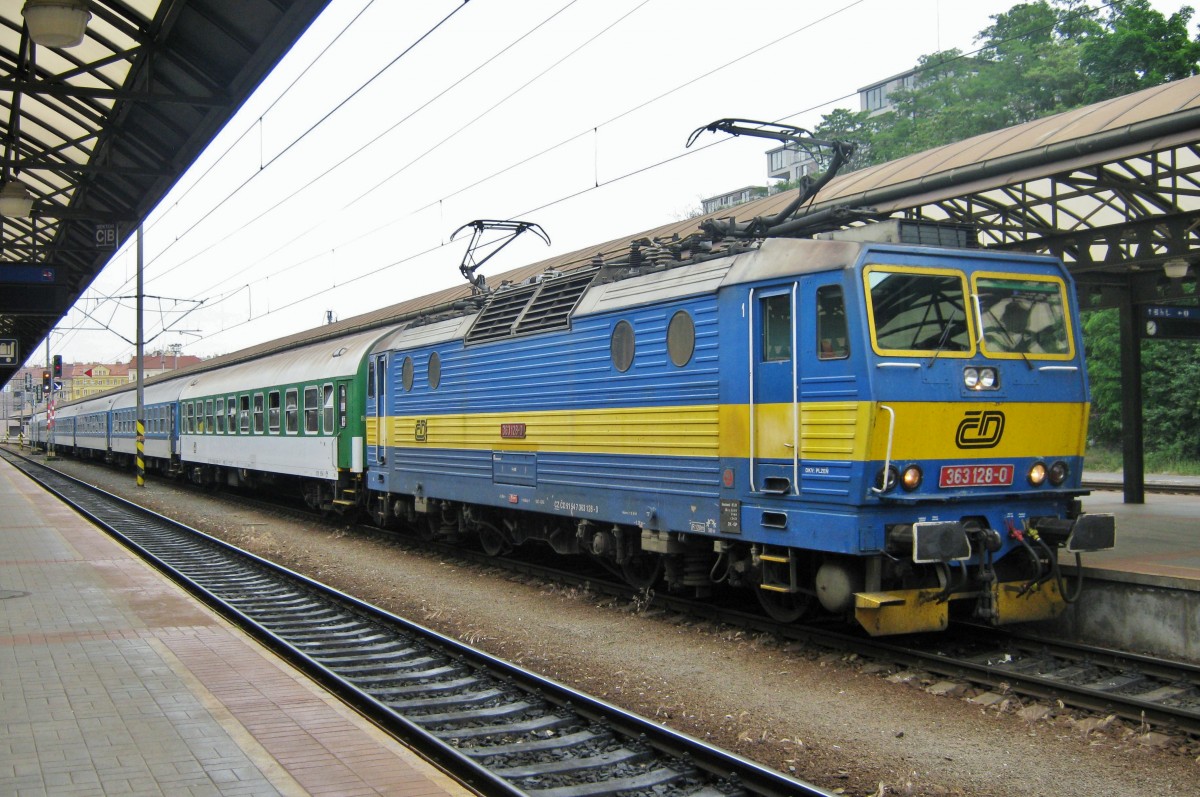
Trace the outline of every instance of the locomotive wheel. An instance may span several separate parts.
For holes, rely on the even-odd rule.
[[[661,557],[657,555],[640,552],[633,555],[625,562],[621,563],[621,572],[627,583],[632,586],[639,589],[646,589],[654,585],[662,575],[663,565]]]
[[[784,593],[758,588],[756,592],[761,606],[768,616],[780,623],[791,623],[800,619],[806,612],[809,606],[811,598],[807,594],[799,593]]]

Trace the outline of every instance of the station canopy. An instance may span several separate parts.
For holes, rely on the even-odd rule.
[[[25,181],[35,196],[31,218],[2,218],[1,274],[53,275],[48,284],[0,282],[0,338],[18,337],[23,360],[101,270],[111,252],[96,249],[97,224],[115,224],[123,236],[142,220],[326,3],[315,0],[199,0],[141,3],[91,0],[92,17],[84,43],[68,51],[29,45],[16,2],[0,8],[0,49],[9,72],[0,90],[8,115],[3,178]],[[1183,281],[1166,277],[1168,265],[1195,269],[1200,257],[1200,152],[1200,77],[1192,77],[835,177],[804,211],[809,234],[894,217],[971,225],[983,247],[1054,253],[1065,261],[1083,291],[1120,293],[1125,301],[1181,294]],[[471,287],[463,285],[220,357],[195,367],[201,369],[362,329],[383,326],[412,313],[470,296]],[[682,238],[697,232],[703,216],[653,228],[488,277],[489,283],[517,282],[548,269],[563,272],[627,254],[631,240]],[[778,212],[793,199],[790,191],[717,212],[744,220]],[[0,364],[0,383],[12,374]],[[751,140],[726,145],[753,147]]]
[[[0,182],[0,264],[0,340],[17,340],[17,363],[0,362],[0,384],[5,383],[88,286],[113,254],[112,243],[129,236],[329,2],[324,0],[96,0],[50,4],[84,6],[89,14],[82,42],[73,46],[41,45],[31,39],[21,1],[5,0],[0,6],[0,112],[3,116],[3,164]],[[31,198],[30,210],[21,213],[3,202]]]

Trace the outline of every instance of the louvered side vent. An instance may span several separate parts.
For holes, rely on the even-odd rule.
[[[527,285],[502,291],[495,294],[480,313],[466,336],[466,343],[481,342],[510,336],[514,324],[539,286],[535,285]]]
[[[570,315],[584,292],[591,283],[598,269],[588,269],[587,271],[575,273],[542,282],[539,291],[531,300],[523,315],[518,319],[515,334],[525,334],[569,327]]]

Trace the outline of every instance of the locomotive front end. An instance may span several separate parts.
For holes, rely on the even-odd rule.
[[[999,624],[1056,617],[1076,595],[1059,568],[1059,550],[1075,553],[1111,548],[1116,534],[1113,516],[1083,514],[1079,500],[1088,411],[1088,387],[1072,286],[1062,265],[1050,259],[965,252],[955,257],[914,255],[868,259],[860,268],[872,367],[871,429],[867,444],[863,517],[871,520],[867,549],[876,546],[884,552],[866,590],[853,593],[855,619],[874,635],[944,629],[951,614]]]

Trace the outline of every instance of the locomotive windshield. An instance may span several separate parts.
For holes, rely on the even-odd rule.
[[[1013,275],[976,275],[975,289],[979,299],[983,331],[982,346],[985,354],[992,356],[1016,355],[1071,356],[1071,345],[1065,308],[1063,283],[1056,279],[1042,279]]]
[[[865,277],[869,293],[869,307],[876,351],[880,353],[930,353],[949,354],[969,352],[972,348],[964,298],[967,294],[964,275],[959,272],[874,267],[868,267]]]

